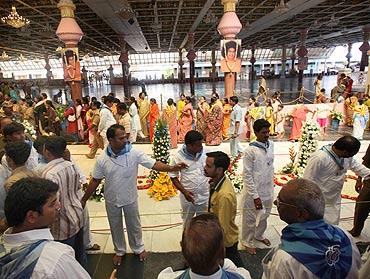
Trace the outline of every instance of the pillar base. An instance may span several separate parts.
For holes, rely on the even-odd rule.
[[[234,96],[235,88],[235,73],[231,73],[231,72],[229,73],[225,73],[224,81],[225,85],[225,97],[228,98],[232,96]]]
[[[77,81],[72,81],[74,82],[69,82],[69,84],[71,88],[71,97],[73,101],[76,101],[76,99],[82,99],[82,93],[81,82]]]

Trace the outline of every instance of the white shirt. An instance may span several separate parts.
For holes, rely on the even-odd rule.
[[[324,196],[326,205],[325,210],[324,218],[326,222],[336,225],[339,224],[340,213],[341,205],[340,206],[341,198],[341,192],[343,187],[345,176],[348,170],[352,170],[355,174],[364,178],[370,175],[370,169],[367,168],[355,159],[353,157],[349,158],[343,158],[343,169],[341,170],[331,156],[325,150],[318,150],[313,153],[308,161],[303,177],[303,178],[308,179],[316,183],[322,191]]]
[[[15,234],[11,234],[12,228],[10,228],[5,231],[3,238],[4,238],[4,248],[8,253],[12,248],[35,242],[42,239],[48,240],[43,249],[37,262],[32,274],[32,279],[60,279],[73,278],[78,279],[91,278],[90,276],[76,260],[74,250],[70,246],[57,242],[55,242],[48,228],[31,230]]]
[[[328,117],[328,113],[330,112],[331,107],[325,104],[319,104],[321,105],[317,105],[316,109],[317,113],[317,118],[320,119],[326,119]]]
[[[206,152],[203,148],[202,153],[198,159],[187,157],[189,156],[183,156],[183,153],[181,151],[177,152],[171,160],[171,166],[184,162],[189,168],[185,168],[178,172],[172,172],[169,174],[171,178],[180,177],[180,182],[184,188],[194,194],[194,204],[201,205],[208,202],[209,198],[209,179],[204,174],[204,169],[206,161]],[[183,195],[179,196],[182,197]]]
[[[239,122],[239,127],[238,134],[241,134],[243,131],[243,127],[242,123],[243,119],[243,114],[242,109],[239,104],[236,104],[233,108],[233,109],[230,116],[230,125],[229,132],[230,134],[234,134],[235,130],[236,122]]]
[[[100,111],[100,121],[98,127],[98,132],[104,137],[106,137],[106,133],[109,127],[117,123],[114,117],[112,112],[108,106],[104,105],[103,105]]]
[[[246,269],[238,267],[236,267],[234,263],[229,259],[225,258],[223,267],[223,270],[241,275],[242,277],[246,279],[250,279],[251,278],[249,273]],[[175,271],[170,267],[168,267],[160,272],[157,278],[158,279],[173,279],[177,278],[185,272],[185,270]],[[193,273],[190,269],[189,274],[189,275],[191,279],[220,279],[222,275],[222,272],[220,268],[217,272],[209,276],[204,276]]]
[[[273,198],[274,176],[274,146],[273,142],[269,140],[268,145],[264,143],[256,141],[256,143],[266,148],[255,147],[257,146],[250,145],[246,148],[244,152],[243,165],[243,174],[244,188],[245,194],[250,195],[254,198],[253,199],[259,198],[262,200],[270,200]]]
[[[138,114],[138,110],[135,104],[133,102],[129,108],[129,113],[131,117],[131,130],[134,131],[140,131],[142,129],[141,126],[140,118]]]
[[[139,164],[147,168],[151,169],[154,165],[156,161],[142,152],[133,148],[127,153],[117,157],[111,156],[113,157],[108,156],[105,148],[96,161],[92,175],[96,179],[101,179],[105,178],[105,184],[104,193],[105,201],[119,207],[130,204],[136,201],[138,197],[137,188],[137,184],[138,166]]]
[[[276,248],[271,250],[265,258],[267,258],[271,252],[273,255],[271,261],[266,263],[264,259],[262,262],[263,270],[264,270],[263,274],[262,279],[300,279],[320,279],[316,276],[308,269],[288,253],[280,249]],[[352,263],[351,268],[346,278],[342,279],[357,279],[361,262],[360,255],[357,247],[353,240],[349,234],[345,232],[349,238],[351,242],[352,246]]]

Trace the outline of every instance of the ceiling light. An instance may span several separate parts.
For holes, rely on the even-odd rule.
[[[10,14],[8,16],[4,17],[1,18],[1,21],[15,28],[19,28],[24,27],[24,26],[29,24],[30,22],[29,20],[23,17],[18,14],[15,7],[13,6],[12,5],[12,10]]]
[[[0,55],[1,60],[5,60],[3,61],[8,60],[9,60],[9,57],[5,51],[4,50],[1,56]]]
[[[288,4],[283,1],[285,0],[280,0],[280,1],[275,7],[274,11],[276,11],[278,13],[283,13],[288,11],[289,10],[289,6]]]

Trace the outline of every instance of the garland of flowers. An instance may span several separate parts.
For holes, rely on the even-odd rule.
[[[160,172],[158,176],[154,181],[152,186],[148,189],[148,195],[158,201],[171,198],[177,194],[177,190],[173,185],[168,173],[162,172]]]
[[[229,178],[233,185],[234,186],[235,192],[240,193],[243,188],[243,179],[242,174],[238,172],[238,164],[240,160],[242,157],[242,155],[239,155],[233,159],[230,163],[228,170],[225,173],[228,178]]]

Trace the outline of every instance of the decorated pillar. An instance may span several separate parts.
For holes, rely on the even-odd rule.
[[[302,86],[304,69],[305,70],[306,70],[308,66],[308,56],[307,58],[308,51],[305,45],[306,45],[306,41],[307,37],[308,29],[302,29],[300,33],[300,46],[297,53],[298,55],[298,68],[299,72],[298,83],[298,90],[301,90]]]
[[[347,60],[347,68],[350,68],[350,61],[352,56],[351,51],[352,47],[352,43],[349,43],[348,46],[348,52],[346,56]]]
[[[81,79],[81,75],[77,44],[81,39],[84,34],[74,18],[74,11],[76,7],[71,0],[60,0],[57,6],[60,10],[61,14],[61,20],[56,31],[56,34],[61,41],[65,44],[65,48],[63,48],[61,53],[62,55],[64,74],[64,79],[66,83],[70,86],[71,90],[71,96],[66,98],[71,98],[74,100],[82,98]]]
[[[251,52],[251,56],[250,60],[251,66],[251,70],[250,79],[253,80],[255,79],[255,72],[254,65],[256,61],[255,54],[255,45],[252,45]]]
[[[225,97],[230,97],[234,95],[235,89],[236,77],[236,73],[240,72],[241,64],[241,60],[240,56],[241,50],[241,44],[240,40],[235,40],[236,36],[240,31],[242,27],[242,25],[236,13],[236,4],[239,0],[220,0],[224,7],[224,13],[217,28],[218,32],[223,36],[225,40],[223,41],[222,50],[224,59],[222,59],[221,64],[221,69],[224,73],[225,85]]]
[[[126,48],[126,43],[123,38],[120,38],[121,49],[121,53],[119,59],[119,60],[122,64],[122,72],[123,80],[124,94],[126,99],[130,98],[131,97],[130,86],[129,87],[130,81],[130,75],[129,66],[130,68],[129,61],[129,54],[127,49]]]
[[[370,35],[370,25],[368,25],[363,27],[363,43],[360,47],[359,49],[362,53],[362,55],[360,65],[360,71],[365,71],[365,68],[368,64],[368,54],[367,54],[370,49],[369,43]]]
[[[283,45],[282,47],[282,51],[281,64],[282,62],[281,71],[281,77],[285,78],[286,67],[286,63],[287,59],[286,55],[287,50],[285,45]]]
[[[51,69],[51,67],[49,63],[49,58],[47,54],[44,56],[45,62],[45,67],[44,67],[46,70],[47,71],[46,76],[48,85],[50,85],[50,80],[51,80],[53,75]]]
[[[89,81],[88,76],[88,72],[85,67],[84,65],[81,70],[82,74],[82,83],[83,85],[87,85]]]
[[[178,63],[179,67],[178,78],[178,80],[181,84],[184,81],[183,68],[184,63],[182,59],[182,49],[179,49],[179,59]]]
[[[291,66],[291,74],[295,73],[295,67],[296,51],[296,46],[293,46],[292,49],[292,53],[290,57],[292,65]]]
[[[194,35],[193,33],[189,33],[188,36],[188,43],[189,41],[188,52],[187,57],[189,61],[189,67],[190,85],[190,92],[193,97],[195,94],[194,80],[195,72],[195,63],[194,61],[196,57],[196,54],[194,48]]]

